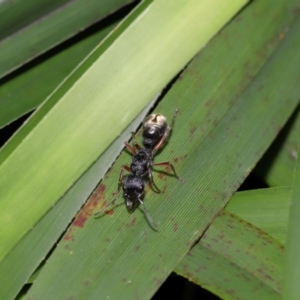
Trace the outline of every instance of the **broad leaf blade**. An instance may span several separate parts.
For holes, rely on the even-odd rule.
[[[154,2],[145,1],[128,17],[129,23],[123,22],[126,29],[112,44],[110,37],[94,51],[66,81],[55,91],[44,105],[19,132],[10,143],[2,150],[0,174],[1,206],[0,225],[7,230],[1,232],[0,256],[2,260],[16,244],[67,190],[141,110],[191,58],[246,1],[234,0],[228,5],[219,0],[219,9],[210,19],[204,22],[205,16],[212,11],[215,4],[207,2],[176,0],[158,0]],[[50,110],[45,117],[43,110]],[[158,23],[157,18],[164,14]],[[140,86],[147,87],[140,90]]]
[[[300,279],[300,261],[299,257],[300,245],[299,235],[300,221],[300,163],[299,155],[300,143],[299,137],[298,138],[299,143],[298,150],[296,167],[293,184],[291,196],[289,217],[287,239],[286,243],[285,258],[284,281],[283,295],[283,299],[299,299],[300,295],[300,287],[299,283]],[[298,22],[299,31],[300,29],[300,22]]]
[[[31,8],[29,18],[36,16],[36,20],[28,20],[28,25],[22,24],[15,28],[16,32],[12,33],[10,28],[9,23],[5,26],[5,30],[2,34],[5,38],[0,41],[0,78],[14,70],[49,49],[77,33],[84,28],[105,17],[122,6],[133,1],[131,0],[119,0],[111,1],[85,0],[65,1],[48,5],[44,5],[40,5],[41,2],[35,2]],[[26,18],[26,11],[29,7],[22,1],[18,1],[15,7],[8,7],[13,11],[7,16],[15,19],[8,19],[7,22],[17,23],[20,14],[24,13]],[[14,15],[14,12],[19,12],[19,14]],[[5,22],[6,18],[5,16],[2,20]],[[33,10],[37,12],[35,16]]]
[[[54,289],[59,297],[114,298],[122,297],[127,298],[137,297],[149,298],[161,284],[220,211],[250,171],[277,134],[277,128],[284,124],[298,103],[300,90],[298,82],[300,54],[294,55],[299,46],[298,32],[294,29],[268,61],[243,94],[237,85],[224,97],[223,90],[227,86],[224,78],[220,75],[222,84],[217,80],[206,82],[206,90],[201,91],[196,83],[204,84],[204,75],[212,68],[211,64],[203,64],[205,50],[194,60],[156,110],[170,118],[175,107],[180,112],[167,146],[157,157],[156,161],[173,159],[177,172],[186,180],[182,186],[173,178],[168,178],[164,175],[158,176],[164,181],[160,185],[165,193],[159,196],[148,190],[144,201],[154,220],[161,222],[158,234],[150,228],[141,212],[137,211],[130,216],[124,207],[118,207],[110,214],[95,220],[92,216],[96,199],[92,197],[77,217],[57,249],[29,292],[28,297],[37,298],[47,295]],[[118,160],[107,177],[101,184],[106,189],[96,196],[100,206],[112,200],[117,183],[120,166],[131,161],[126,152]],[[276,272],[276,283],[272,285],[278,292],[278,268]],[[220,65],[223,60],[213,60],[215,67]],[[191,80],[185,82],[185,75]],[[219,105],[222,96],[223,107]],[[210,99],[212,90],[215,97]],[[280,101],[284,94],[285,102]]]
[[[271,186],[276,187],[292,185],[297,158],[297,151],[298,143],[300,132],[300,112],[298,108],[293,115],[289,121],[280,133],[275,141],[268,150],[265,154],[261,161],[259,162],[254,171],[259,177]]]
[[[290,199],[291,195],[291,187],[282,187],[280,188],[273,188],[240,192],[236,193],[232,198],[226,207],[226,210],[238,216],[248,222],[259,228],[273,237],[283,244],[285,243],[287,232]]]
[[[40,57],[38,61],[29,68],[11,78],[5,78],[0,81],[0,128],[5,126],[26,113],[30,112],[43,102],[54,90],[77,66],[101,41],[113,28],[115,24],[102,28],[101,25],[99,30],[95,33],[84,32],[84,38],[75,42],[69,41],[72,45],[62,45],[60,51],[56,49],[52,53],[47,53],[46,57]]]
[[[130,133],[136,129],[150,109],[150,104],[120,136],[113,143],[77,182],[71,188],[58,202],[35,226],[18,244],[5,258],[0,265],[0,282],[2,282],[2,287],[0,290],[0,299],[13,299],[21,289],[29,277],[42,261],[58,239],[62,234],[76,213],[82,206],[87,198],[95,188],[100,178],[102,178],[110,166],[110,162],[116,159],[118,154],[124,146],[123,141],[130,137]]]
[[[282,276],[282,267],[283,247],[275,240],[263,232],[238,217],[223,210],[216,218],[199,242],[179,264],[176,268],[175,271],[218,295],[225,299],[252,299],[256,296],[259,299],[280,299],[281,284]]]
[[[1,40],[16,32],[24,27],[29,25],[34,22],[38,19],[52,12],[62,6],[66,4],[69,0],[46,0],[42,2],[38,0],[33,0],[29,3],[25,3],[22,1],[9,1],[3,0],[0,4],[0,38]]]

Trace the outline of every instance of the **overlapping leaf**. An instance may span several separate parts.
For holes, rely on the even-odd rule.
[[[2,175],[0,185],[6,189],[1,189],[1,208],[0,222],[5,230],[1,231],[1,259],[5,258],[11,250],[29,230],[66,191],[107,146],[112,142],[119,133],[145,105],[187,62],[228,19],[243,5],[246,1],[235,1],[225,8],[221,1],[219,11],[213,18],[204,23],[201,17],[212,11],[212,4],[204,2],[179,0],[175,1],[145,1],[122,23],[112,35],[89,56],[84,62],[49,98],[45,103],[2,150],[0,155]],[[165,17],[158,22],[156,17],[165,11]],[[140,84],[134,85],[130,83],[138,80]],[[147,82],[147,88],[140,89],[139,86],[146,86]],[[199,31],[199,27],[206,29]],[[181,42],[185,37],[185,44]],[[186,21],[188,15],[190,22]]]
[[[285,122],[297,103],[298,87],[295,83],[298,77],[297,69],[290,66],[298,63],[298,56],[293,54],[299,46],[295,40],[295,28],[245,92],[244,90],[286,34],[285,27],[292,25],[293,15],[287,12],[287,7],[292,7],[297,1],[279,1],[270,7],[269,2],[261,0],[253,3],[225,30],[211,44],[190,66],[160,105],[159,110],[169,116],[176,107],[180,110],[170,141],[164,150],[157,156],[157,160],[173,157],[176,168],[184,178],[188,178],[182,187],[163,174],[158,177],[164,181],[163,188],[165,195],[155,195],[149,189],[145,200],[153,218],[160,221],[160,232],[155,235],[146,223],[142,213],[137,211],[131,217],[120,207],[114,210],[111,216],[105,216],[96,221],[90,217],[98,201],[111,201],[120,165],[130,161],[128,155],[123,155],[107,178],[98,188],[90,201],[78,216],[46,267],[41,273],[30,292],[29,297],[38,298],[52,295],[50,287],[59,292],[61,296],[97,298],[101,295],[112,297],[117,295],[143,297],[152,294],[180,260],[222,207],[249,172]],[[106,59],[112,48],[143,18],[147,19],[149,11],[162,13],[150,2],[145,1],[102,46],[96,50],[74,74],[51,96],[46,104],[1,152],[2,169],[12,159],[19,158],[18,162],[23,170],[34,164],[32,160],[24,164],[30,152],[15,156],[31,137],[31,132],[42,140],[36,132],[56,114],[62,113],[68,106],[68,100],[73,96],[79,109],[80,97],[93,98],[92,102],[96,103],[96,91],[86,78],[97,73],[94,68],[101,54]],[[216,240],[222,231],[228,236],[224,226],[218,227],[218,220],[226,219],[226,224],[235,222],[236,218],[225,213],[216,219],[205,235],[216,235],[199,253],[204,253],[203,266],[207,266],[207,258],[214,259],[216,269],[209,271],[206,279],[217,270],[224,270],[224,265],[230,268],[233,277],[237,275],[247,278],[250,283],[247,287],[258,297],[277,298],[280,292],[281,265],[277,256],[264,267],[266,279],[253,269],[247,269],[247,260],[251,255],[231,264],[231,258],[220,256],[214,247],[220,243]],[[87,143],[90,147],[101,146],[89,126],[96,122],[79,122],[79,118],[75,120],[84,130],[68,126],[70,120],[62,118],[55,119],[65,132],[61,135],[55,126],[56,144],[50,151],[40,146],[33,149],[46,151],[45,162],[51,150],[55,152],[51,158],[58,158],[56,150],[62,144],[58,138],[74,142],[62,152],[76,154],[65,169],[68,177],[76,168],[83,170],[93,158],[84,159],[78,154],[96,157],[95,153],[75,141],[84,132],[91,140]],[[140,101],[161,88],[161,80],[167,81],[171,74],[168,69],[159,79],[155,78],[154,86],[148,84],[146,93],[133,88],[136,95],[128,92],[128,77],[123,85],[119,86],[120,78],[116,78],[120,91],[127,84],[124,99],[132,99],[123,106],[122,117],[127,106],[133,108],[130,113],[135,114],[142,106]],[[284,240],[284,217],[279,224],[262,222],[262,214],[257,213],[254,219],[253,214],[243,214],[247,220],[279,239]],[[38,185],[40,190],[33,195],[44,200],[44,195],[51,198],[35,216],[40,216],[60,192],[54,198],[47,186],[39,184],[44,180],[43,175]],[[218,285],[210,288],[215,292],[225,297],[237,296],[236,291],[224,289],[222,271]],[[164,49],[160,64],[169,56],[170,67],[183,54],[175,48],[165,56]],[[102,102],[100,109],[107,112],[101,126],[115,123],[115,114],[109,114]],[[139,79],[137,86],[145,86],[143,77],[138,69],[131,69],[135,78]],[[51,162],[46,169],[33,167],[35,173],[40,175],[51,169],[57,174]],[[112,99],[108,91],[113,91],[113,97],[118,95],[112,82],[102,94]],[[69,177],[69,183],[63,182],[64,189],[75,180],[81,171]],[[14,178],[22,196],[23,178]],[[97,115],[88,102],[89,111],[88,116],[93,119]],[[109,138],[101,138],[107,145],[114,134],[106,129]],[[242,286],[246,281],[240,277],[233,282]],[[278,211],[271,210],[268,215],[283,217]],[[77,98],[75,93],[82,82],[82,91]],[[280,96],[286,99],[285,106],[277,100]],[[257,236],[253,241],[256,246],[262,241]],[[37,165],[45,161],[37,154]],[[53,188],[53,176],[46,176]],[[24,213],[29,202],[21,207],[20,212]],[[252,226],[241,220],[244,229]],[[185,3],[180,12],[184,14],[188,4]],[[272,241],[270,248],[273,252],[277,246]],[[283,59],[283,53],[288,57],[293,57],[292,61]],[[276,86],[276,93],[270,88],[271,82]],[[143,65],[143,72],[149,68],[150,63]],[[236,226],[233,237],[242,229]],[[92,90],[86,96],[84,86]],[[155,43],[149,48],[153,51],[158,47]],[[126,65],[121,58],[117,66]],[[244,245],[252,241],[245,236]],[[243,27],[252,29],[246,35]],[[144,56],[154,60],[153,53]],[[6,209],[5,219],[11,218]],[[175,10],[167,13],[170,19]],[[279,246],[277,255],[282,258]],[[264,250],[261,257],[268,257]],[[64,264],[64,271],[57,268]],[[194,41],[188,45],[194,49]],[[86,193],[90,187],[80,191]],[[69,284],[75,288],[70,292]],[[135,58],[127,64],[134,63]]]
[[[2,1],[0,4],[0,14],[1,18],[0,25],[1,29],[0,34],[0,78],[9,73],[13,70],[31,60],[42,53],[70,37],[116,10],[121,6],[125,5],[133,1],[131,0],[102,1],[94,0],[80,0],[70,1],[65,0],[61,1],[31,1],[30,4],[20,1]]]
[[[218,44],[217,40],[198,57],[191,64],[182,75],[182,79],[177,83],[161,103],[157,110],[171,117],[173,108],[178,108],[180,112],[175,124],[173,133],[166,148],[158,155],[157,160],[166,160],[172,157],[178,172],[186,181],[182,185],[162,174],[164,195],[156,195],[148,190],[145,200],[153,218],[160,221],[159,233],[152,231],[141,212],[136,211],[133,215],[129,215],[123,207],[116,208],[113,213],[96,220],[91,217],[96,202],[106,202],[112,200],[112,193],[115,189],[120,166],[129,160],[128,154],[122,155],[108,176],[101,184],[98,190],[75,220],[73,224],[30,291],[28,297],[36,298],[50,293],[53,286],[59,293],[59,297],[86,297],[90,298],[109,297],[150,297],[156,289],[188,251],[190,247],[201,235],[255,164],[277,134],[277,129],[283,125],[298,103],[299,88],[297,82],[299,72],[296,67],[300,59],[297,55],[290,59],[291,55],[299,46],[296,28],[288,36],[242,95],[240,91],[228,84],[228,77],[217,79],[213,82],[201,76],[201,72],[209,74],[206,54],[220,53],[215,48]],[[280,293],[281,265],[277,258],[282,258],[280,244],[275,242],[277,248],[274,258],[276,269],[274,283],[271,279],[265,283],[271,286],[272,293]],[[217,67],[222,69],[223,60],[213,60]],[[231,87],[224,96],[223,89]],[[284,104],[280,101],[284,94],[285,100]],[[290,77],[289,82],[285,81],[288,73]],[[200,73],[193,72],[198,66]],[[268,253],[261,253],[266,258]],[[274,84],[277,88],[271,91]],[[60,268],[63,262],[64,268]],[[69,286],[73,287],[71,292]]]
[[[15,295],[19,292],[29,277],[42,261],[75,215],[97,184],[99,179],[103,177],[110,165],[110,161],[116,159],[116,155],[123,147],[123,140],[129,138],[131,132],[136,130],[140,123],[147,113],[153,103],[150,104],[134,121],[91,167],[61,199],[35,226],[18,244],[1,263],[0,268],[0,282],[5,283],[0,290],[0,299],[13,299]]]

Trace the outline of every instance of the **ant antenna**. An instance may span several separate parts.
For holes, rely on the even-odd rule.
[[[142,205],[144,214],[145,214],[146,218],[148,222],[152,228],[153,229],[156,231],[158,231],[158,226],[154,221],[150,215],[144,204],[142,200],[138,198],[139,203]]]
[[[120,194],[114,198],[111,202],[105,205],[105,206],[95,213],[94,214],[94,218],[97,218],[103,215],[107,209],[108,208],[112,206],[112,208],[119,205],[116,205],[116,201],[122,196],[124,195]]]

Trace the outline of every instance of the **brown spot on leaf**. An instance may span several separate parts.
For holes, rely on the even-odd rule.
[[[129,224],[130,226],[134,226],[136,223],[137,221],[138,220],[134,217]]]
[[[203,104],[207,107],[211,106],[214,102],[212,99],[210,99]]]
[[[86,280],[84,282],[83,280],[83,284],[86,286],[89,286],[90,284],[90,280]]]
[[[77,227],[84,227],[84,225],[87,219],[93,214],[95,209],[98,205],[101,200],[103,200],[104,196],[103,194],[105,190],[106,186],[102,184],[100,184],[95,191],[91,196],[85,205],[76,217],[72,225],[73,225]]]
[[[190,129],[190,133],[192,136],[195,132],[197,128],[195,126]]]
[[[114,210],[112,209],[108,209],[110,210],[106,210],[103,212],[107,215],[111,215],[110,216],[114,214]]]
[[[173,226],[173,230],[175,233],[178,229],[178,223],[175,223]]]
[[[224,232],[220,232],[218,235],[219,238],[221,239],[225,238],[225,236]]]
[[[73,237],[71,229],[69,229],[65,235],[64,234],[63,240],[67,240],[68,241],[72,240],[73,242],[74,238],[75,237]]]
[[[220,193],[221,200],[227,200],[228,196],[228,193],[224,191]],[[219,199],[219,196],[217,196],[217,199]]]
[[[159,172],[158,174],[157,172],[157,175],[160,179],[165,181],[166,179],[166,175],[163,173]]]
[[[173,161],[176,163],[181,160],[185,159],[187,156],[187,154],[185,154],[185,155],[173,158]],[[170,171],[172,171],[171,169]]]

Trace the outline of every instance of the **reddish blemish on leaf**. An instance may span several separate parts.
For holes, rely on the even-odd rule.
[[[112,209],[108,210],[106,210],[105,213],[106,215],[110,215],[110,216],[114,214],[114,210]]]
[[[71,230],[69,229],[65,235],[64,234],[63,240],[68,240],[66,241],[74,240]]]
[[[137,220],[135,219],[137,218],[134,218],[130,221],[129,226],[134,226],[135,225]]]
[[[172,158],[174,159],[172,160],[176,163],[181,160],[185,159],[187,156],[187,154],[184,155],[179,157]]]
[[[85,205],[76,217],[72,225],[78,227],[84,227],[84,225],[87,219],[93,214],[95,210],[98,206],[100,201],[104,199],[104,193],[106,186],[102,184],[100,184],[95,191],[91,196]]]
[[[166,180],[166,178],[165,174],[159,172],[158,174],[157,172],[157,176],[162,180]]]
[[[77,216],[74,222],[73,223],[74,226],[79,227],[84,227],[84,225],[86,221],[90,214],[88,214],[84,209],[86,208],[83,208],[83,209]]]

